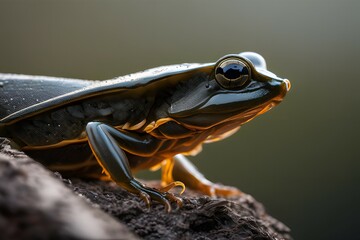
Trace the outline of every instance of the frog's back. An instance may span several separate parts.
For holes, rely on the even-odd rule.
[[[40,76],[32,76],[16,74],[0,74],[0,119],[1,119],[11,114],[26,108],[64,94],[78,90],[91,85],[91,81],[60,78]]]
[[[177,64],[149,69],[144,71],[112,79],[100,81],[94,81],[71,79],[51,77],[21,75],[13,74],[0,74],[0,124],[10,124],[20,120],[40,113],[48,110],[52,108],[61,106],[75,101],[116,91],[123,91],[149,85],[160,80],[164,80],[178,76],[183,77],[190,73],[195,72],[204,67],[207,68],[213,64]]]

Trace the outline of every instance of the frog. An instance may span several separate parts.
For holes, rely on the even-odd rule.
[[[215,142],[227,138],[236,132],[246,123],[271,109],[282,101],[291,87],[289,80],[278,77],[267,69],[266,61],[261,55],[253,52],[244,52],[237,54],[229,54],[212,63],[190,63],[162,66],[108,80],[86,80],[15,74],[0,74],[0,136],[10,139],[15,146],[52,171],[60,172],[64,177],[74,177],[91,178],[112,181],[124,189],[141,197],[149,208],[154,200],[164,205],[167,213],[173,209],[172,204],[179,208],[183,205],[182,197],[169,191],[175,187],[181,187],[181,193],[185,190],[185,186],[210,196],[239,196],[243,194],[238,188],[214,183],[207,179],[186,156],[198,154],[202,149],[203,144]],[[161,188],[148,187],[135,177],[135,173],[145,169],[156,170],[161,168]]]

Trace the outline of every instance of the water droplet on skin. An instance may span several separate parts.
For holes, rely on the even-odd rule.
[[[10,98],[10,101],[13,101],[13,98]]]

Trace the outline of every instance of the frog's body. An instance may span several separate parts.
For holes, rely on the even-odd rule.
[[[131,170],[152,168],[163,164],[163,183],[171,186],[183,184],[173,180],[180,180],[191,186],[209,194],[239,194],[238,190],[215,185],[208,181],[182,156],[176,154],[195,154],[200,150],[203,143],[219,140],[233,133],[243,124],[280,102],[289,88],[289,82],[278,78],[266,70],[265,62],[259,55],[252,53],[245,53],[238,55],[230,55],[213,64],[184,64],[161,67],[107,81],[92,81],[6,74],[0,74],[0,134],[10,138],[25,152],[51,169],[70,175],[97,177],[107,176],[130,191],[140,194],[148,203],[151,198],[161,201],[170,209],[168,200],[181,201],[167,192],[161,192],[145,187],[132,177]]]

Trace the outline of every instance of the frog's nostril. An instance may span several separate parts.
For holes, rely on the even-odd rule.
[[[287,91],[289,91],[291,88],[291,84],[289,80],[287,79],[285,79],[283,80],[286,86]]]

